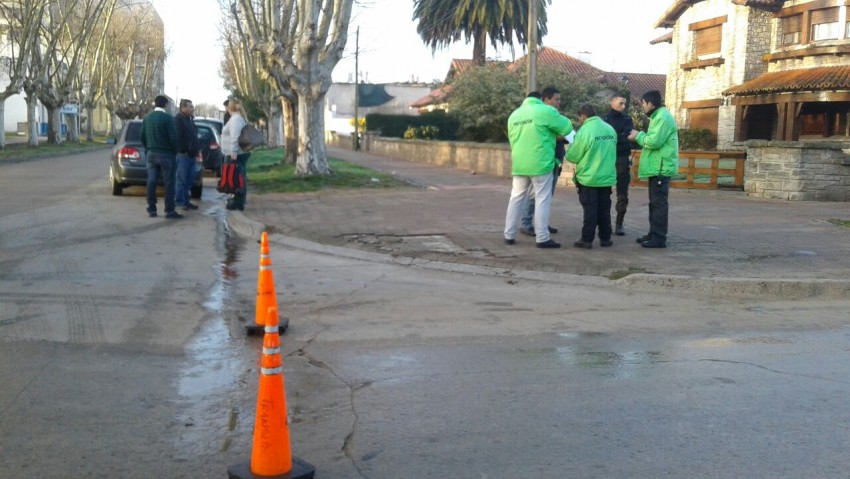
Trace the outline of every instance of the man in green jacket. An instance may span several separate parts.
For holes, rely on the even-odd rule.
[[[610,213],[612,186],[616,184],[617,178],[616,164],[617,156],[617,132],[597,115],[595,108],[589,104],[583,104],[578,111],[580,126],[567,153],[566,160],[577,165],[574,180],[578,190],[580,202],[583,208],[583,225],[580,240],[574,243],[575,247],[591,249],[597,229],[601,247],[613,246],[611,239],[612,230]]]
[[[555,139],[569,134],[573,129],[570,120],[559,114],[555,108],[543,103],[538,92],[531,92],[522,105],[511,114],[508,120],[508,135],[511,147],[512,171],[513,178],[511,195],[507,209],[504,236],[506,244],[514,244],[522,211],[522,206],[526,203],[530,184],[533,188],[535,201],[534,224],[537,248],[559,248],[560,244],[550,239],[548,226],[552,191],[553,171],[555,164]]]
[[[668,197],[671,177],[676,176],[678,172],[678,130],[673,116],[663,105],[659,91],[653,89],[642,96],[642,106],[650,121],[647,133],[632,130],[628,140],[634,141],[642,147],[638,175],[642,179],[646,178],[649,184],[649,233],[636,240],[645,248],[666,248],[668,224]]]
[[[144,118],[140,139],[145,151],[147,166],[147,210],[150,217],[157,217],[156,189],[161,174],[164,187],[164,211],[166,219],[179,219],[183,216],[175,211],[175,192],[177,141],[177,131],[173,117],[164,110],[170,101],[163,95],[158,95],[154,101],[155,109]]]

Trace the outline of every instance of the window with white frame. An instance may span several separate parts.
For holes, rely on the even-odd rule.
[[[839,15],[839,7],[814,10],[811,13],[811,41],[820,41],[840,38]]]

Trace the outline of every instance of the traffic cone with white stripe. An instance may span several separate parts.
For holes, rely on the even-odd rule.
[[[253,447],[250,462],[228,467],[228,478],[233,479],[275,478],[284,479],[314,479],[315,469],[311,464],[291,455],[284,381],[276,308],[269,308],[265,326],[265,330],[253,440]]]
[[[268,309],[273,308],[277,309],[277,300],[274,282],[268,237],[267,232],[263,232],[261,236],[260,256],[256,304],[255,313],[255,324],[246,326],[246,331],[248,335],[260,334],[263,330]],[[288,325],[288,319],[284,318],[279,329],[284,332]]]

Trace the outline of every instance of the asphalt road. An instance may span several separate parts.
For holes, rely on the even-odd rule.
[[[283,345],[293,453],[316,466],[318,478],[474,478],[847,477],[850,413],[846,399],[850,390],[850,301],[740,300],[605,288],[554,274],[535,280],[425,269],[340,256],[288,237],[271,245],[278,301],[290,324]],[[147,218],[141,188],[119,198],[109,195],[106,153],[0,165],[0,478],[154,477],[225,477],[225,468],[250,456],[260,340],[243,336],[241,326],[253,320],[258,245],[229,235],[222,200],[211,187],[205,190],[201,210],[178,222]]]

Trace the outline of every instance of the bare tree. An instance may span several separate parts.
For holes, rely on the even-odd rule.
[[[242,42],[262,55],[270,78],[280,79],[282,84],[288,83],[289,87],[297,96],[298,157],[296,164],[296,175],[324,175],[332,173],[327,160],[324,138],[324,98],[332,83],[331,74],[342,55],[346,42],[353,0],[239,0],[239,9],[234,9],[241,28]]]
[[[4,24],[9,42],[4,49],[0,58],[2,65],[2,74],[8,82],[5,87],[0,93],[0,148],[5,148],[6,144],[5,129],[5,102],[8,98],[22,92],[25,76],[31,60],[32,48],[36,43],[40,26],[48,1],[44,0],[8,0],[0,2],[0,20]]]
[[[95,41],[87,44],[85,62],[83,66],[77,70],[77,75],[74,82],[74,90],[80,107],[86,111],[88,120],[86,124],[86,141],[93,142],[93,125],[94,111],[98,103],[103,97],[105,89],[105,80],[114,70],[116,63],[115,59],[106,54],[112,20],[115,10],[115,0],[112,1],[100,22],[95,27],[91,35]],[[69,128],[68,141],[79,141],[79,135],[75,128]],[[78,111],[78,115],[82,116],[82,111]],[[73,122],[74,127],[79,123]]]
[[[52,144],[61,144],[61,108],[70,100],[74,90],[74,84],[78,77],[78,69],[83,68],[92,42],[98,39],[92,35],[104,16],[111,16],[117,0],[65,0],[51,3],[41,29],[39,46],[34,49],[33,63],[34,75],[34,87],[32,91],[46,108],[48,116],[48,130],[47,143]]]
[[[230,11],[234,20],[233,28],[238,34],[238,41],[260,56],[258,66],[262,75],[275,86],[280,96],[279,100],[282,105],[284,145],[284,162],[288,164],[297,164],[298,150],[297,95],[291,87],[290,79],[285,75],[282,61],[284,57],[292,58],[291,51],[294,47],[294,30],[280,30],[280,18],[292,19],[294,5],[287,3],[288,10],[280,10],[284,6],[279,2],[259,1],[244,5],[242,9],[235,3],[231,4]],[[289,22],[293,29],[297,22]]]
[[[149,4],[126,4],[117,9],[110,27],[108,46],[105,55],[116,61],[114,67],[108,71],[104,83],[104,104],[109,113],[109,133],[116,136],[120,127],[118,120],[130,119],[145,116],[152,108],[153,99],[160,93],[165,59],[168,53],[164,48],[164,30],[161,22]]]
[[[221,108],[213,104],[205,103],[200,103],[195,105],[195,113],[197,117],[214,118]]]

